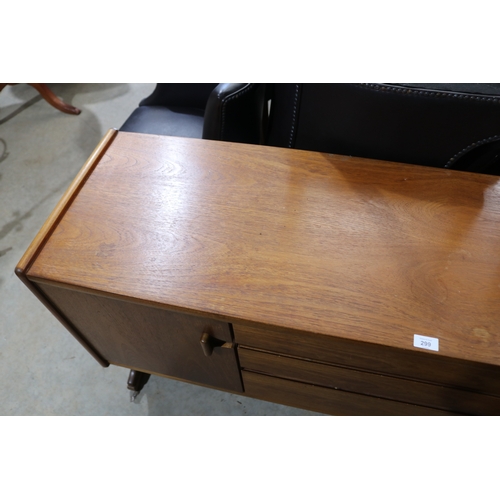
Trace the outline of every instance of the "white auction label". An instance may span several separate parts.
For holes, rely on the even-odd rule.
[[[439,339],[435,338],[418,335],[414,335],[414,344],[413,342],[414,347],[436,351],[439,351]]]

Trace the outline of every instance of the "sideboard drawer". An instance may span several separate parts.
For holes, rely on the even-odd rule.
[[[347,416],[356,415],[378,415],[382,416],[399,415],[403,416],[440,415],[453,415],[454,413],[367,396],[313,385],[243,370],[242,373],[245,390],[247,396],[324,413],[335,415],[343,415]]]
[[[475,392],[500,398],[500,367],[492,365],[444,357],[435,354],[391,347],[369,343],[353,341],[332,336],[289,330],[245,325],[233,323],[235,341],[238,345],[333,365],[338,367],[359,370],[381,375],[394,376],[417,382],[426,382],[440,386]]]
[[[99,355],[109,363],[141,371],[163,375],[227,390],[241,392],[242,388],[235,348],[232,339],[231,331],[228,323],[208,318],[186,314],[107,296],[93,294],[89,291],[71,289],[44,283],[35,284],[61,314]],[[201,336],[205,331],[225,347],[214,348],[210,356],[205,355],[200,342]]]
[[[381,398],[453,412],[476,415],[500,415],[500,398],[481,394],[475,392],[450,388],[437,385],[419,382],[340,367],[328,364],[313,362],[306,360],[247,348],[239,347],[238,351],[240,363],[242,370],[256,372],[282,378],[329,388]]]

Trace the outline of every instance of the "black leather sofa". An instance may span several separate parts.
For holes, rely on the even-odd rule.
[[[274,146],[289,147],[431,166],[495,174],[500,174],[500,84],[274,84],[270,90],[272,105],[266,143]]]
[[[158,84],[152,95],[143,100],[120,130],[260,144],[303,149],[500,175],[500,84],[291,84],[248,84]]]

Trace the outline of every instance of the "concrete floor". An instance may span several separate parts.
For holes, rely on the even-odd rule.
[[[317,415],[310,412],[225,393],[159,377],[152,377],[136,401],[131,404],[126,386],[128,370],[118,367],[102,368],[39,302],[14,274],[15,266],[62,195],[105,132],[110,128],[120,127],[142,98],[150,94],[155,84],[50,84],[51,89],[65,101],[83,110],[78,116],[64,114],[49,105],[29,85],[21,84],[3,89],[0,95],[0,381],[0,415]]]

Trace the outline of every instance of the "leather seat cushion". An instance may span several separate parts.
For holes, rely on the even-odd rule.
[[[161,106],[140,106],[132,113],[120,129],[122,131],[161,135],[165,135],[196,138],[202,138],[203,128],[203,119],[204,111],[199,109],[191,108],[168,108]]]

